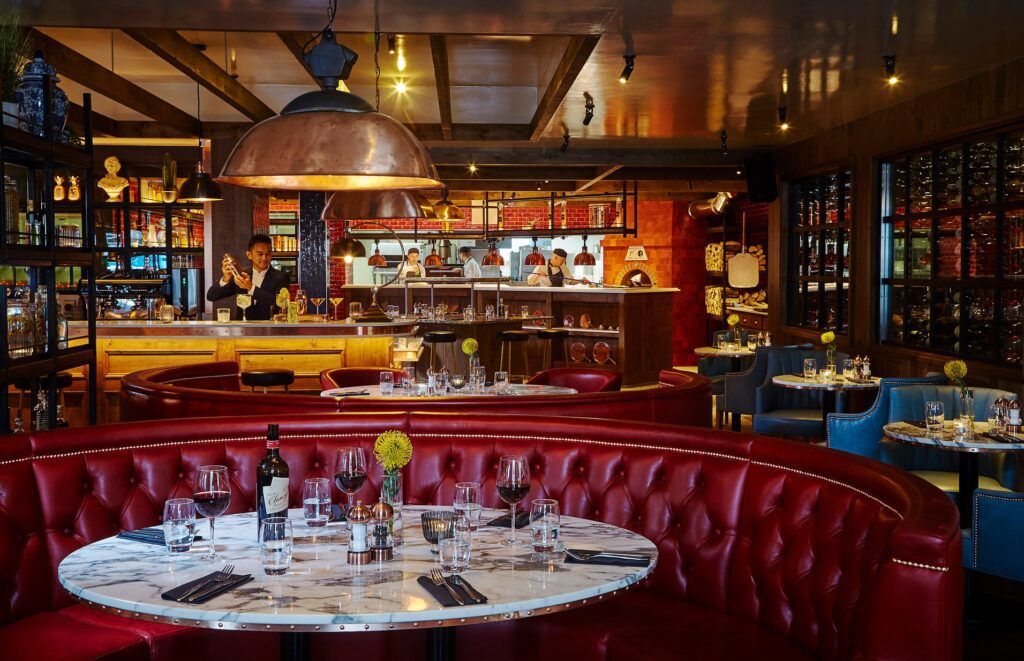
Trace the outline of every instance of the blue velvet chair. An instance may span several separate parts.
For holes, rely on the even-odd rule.
[[[772,383],[772,376],[802,373],[804,358],[815,358],[820,366],[825,364],[826,356],[824,351],[778,349],[769,351],[767,369],[764,381],[755,391],[755,412],[753,418],[753,431],[760,434],[809,438],[822,436],[821,391],[805,390],[779,387]],[[836,356],[838,365],[849,356],[840,353]],[[837,409],[842,410],[844,400],[841,396],[837,398]]]
[[[744,415],[754,415],[756,411],[756,389],[764,383],[768,369],[769,351],[790,350],[809,350],[813,347],[809,344],[803,345],[792,345],[777,347],[759,347],[756,351],[752,364],[744,371],[727,374],[725,380],[725,399],[724,410],[731,415],[737,416]]]
[[[963,567],[1018,581],[1024,581],[1024,555],[1020,551],[1024,546],[1024,493],[979,489],[974,493],[974,517],[972,529],[963,533]]]
[[[731,368],[732,362],[731,358],[712,356],[699,358],[698,365],[698,373],[710,380],[718,421],[717,427],[721,427],[721,422],[724,412],[722,397],[725,391],[725,377]],[[712,338],[713,346],[717,346],[720,340],[733,341],[735,334],[727,329],[713,332]],[[741,341],[745,344],[747,340],[748,331],[742,330],[739,333]]]

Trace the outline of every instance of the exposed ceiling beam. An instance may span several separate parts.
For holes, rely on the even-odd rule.
[[[588,166],[478,166],[476,173],[469,173],[466,165],[440,165],[436,168],[441,179],[497,179],[527,181],[539,181],[548,180],[575,181],[588,179],[597,175],[600,169]]]
[[[597,176],[582,184],[575,192],[580,193],[600,182],[613,174],[621,168],[621,165],[613,165],[606,169]]]
[[[198,120],[169,103],[46,35],[31,28],[26,28],[25,33],[37,49],[42,50],[48,63],[55,67],[59,74],[95,92],[157,121],[187,136],[198,135],[200,124]]]
[[[116,136],[118,129],[117,122],[109,117],[92,111],[90,120],[94,137],[95,135],[110,136]],[[84,129],[84,120],[85,110],[81,105],[69,101],[68,106],[68,121],[78,127]]]
[[[452,139],[459,141],[518,141],[528,139],[529,126],[525,124],[453,124],[451,128]],[[406,125],[421,141],[432,142],[440,142],[445,141],[443,124],[408,124]]]
[[[440,114],[442,135],[444,140],[453,140],[452,114],[447,37],[443,35],[430,35],[429,39]]]
[[[128,29],[123,31],[142,45],[252,120],[259,121],[275,116],[275,112],[186,39],[173,30],[147,29]]]
[[[600,36],[590,35],[577,35],[571,37],[564,53],[530,123],[530,141],[537,141],[545,130],[598,43]]]
[[[520,181],[455,180],[443,179],[453,198],[475,195],[482,197],[484,193],[506,192],[535,193],[557,192],[574,193],[582,182],[550,181],[546,184],[542,182],[532,184]],[[733,180],[697,179],[693,180],[659,181],[637,181],[637,191],[642,194],[672,194],[685,195],[715,193],[720,191],[741,192],[746,190],[745,182]],[[582,194],[621,193],[623,189],[622,183],[605,180],[594,185]],[[633,182],[627,182],[627,192],[633,194]],[[536,190],[539,184],[540,191]]]
[[[276,32],[277,36],[288,49],[304,70],[310,77],[313,83],[320,87],[320,79],[315,76],[304,58],[304,48],[310,37],[310,33],[296,32]]]
[[[574,148],[562,153],[558,148],[494,148],[433,146],[429,148],[434,165],[467,165],[474,162],[477,166],[486,165],[578,165],[609,166],[613,165],[655,167],[715,166],[734,166],[756,152],[748,150],[731,150],[724,156],[718,149],[662,149]]]

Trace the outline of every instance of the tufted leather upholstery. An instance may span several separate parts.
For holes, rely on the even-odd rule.
[[[323,370],[320,374],[320,381],[322,388],[326,390],[335,388],[346,387],[376,385],[380,384],[380,373],[385,371],[392,372],[397,383],[403,375],[402,371],[387,367],[348,367]]]
[[[955,506],[942,493],[899,470],[869,460],[767,438],[690,428],[619,421],[481,415],[469,417],[422,413],[305,415],[161,421],[42,432],[15,439],[0,454],[0,620],[0,636],[15,636],[24,647],[27,624],[62,614],[68,602],[55,580],[56,567],[67,552],[119,530],[158,523],[164,498],[190,494],[196,468],[207,463],[227,464],[232,475],[231,513],[253,509],[255,469],[262,454],[266,424],[280,423],[283,456],[290,466],[292,503],[297,502],[303,478],[327,473],[335,448],[354,443],[368,447],[381,431],[398,428],[410,434],[416,450],[405,472],[406,501],[413,504],[449,504],[458,480],[480,481],[485,506],[500,506],[494,487],[497,457],[509,453],[525,454],[531,461],[532,497],[557,497],[565,514],[601,520],[639,532],[659,545],[659,565],[646,585],[599,606],[497,626],[479,625],[459,631],[460,646],[494,651],[493,658],[526,658],[531,641],[548,640],[538,658],[558,658],[565,650],[551,641],[572,639],[579,658],[595,658],[659,629],[653,639],[672,656],[666,633],[687,631],[679,643],[710,652],[724,641],[729,649],[742,650],[741,636],[764,640],[761,658],[888,658],[953,660],[960,657],[960,534]],[[380,488],[380,468],[371,464],[367,493]],[[96,635],[115,637],[108,622],[96,624]],[[43,622],[66,632],[74,623]],[[143,624],[122,619],[123,632]],[[494,645],[505,634],[510,645]],[[218,638],[226,632],[201,632]]]
[[[422,401],[351,398],[332,399],[315,396],[237,392],[237,379],[229,392],[206,388],[193,389],[181,386],[183,373],[205,378],[203,374],[220,374],[222,379],[229,381],[224,375],[237,370],[237,363],[224,362],[173,368],[148,370],[127,375],[122,381],[120,399],[122,421],[128,421],[225,415],[253,415],[281,413],[341,411],[346,412],[385,412],[404,410],[477,413],[480,409],[480,398],[452,396]],[[488,401],[488,409],[514,414],[571,416],[710,426],[710,386],[706,379],[692,373],[664,369],[659,376],[659,387],[649,389],[553,396],[524,396]],[[161,383],[172,370],[178,381],[168,384]]]
[[[565,367],[543,370],[534,375],[527,383],[545,385],[574,388],[580,393],[607,392],[616,392],[620,390],[622,378],[619,372],[594,368]]]

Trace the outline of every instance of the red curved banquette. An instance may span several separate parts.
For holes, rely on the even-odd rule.
[[[477,413],[481,407],[479,398],[453,396],[428,400],[388,400],[351,397],[334,399],[317,396],[281,393],[255,393],[239,390],[238,363],[224,361],[146,370],[126,375],[122,380],[120,395],[120,420],[127,421],[230,415],[253,415],[282,413],[339,411],[346,412],[387,412],[401,410]],[[487,400],[488,411],[514,414],[589,417],[710,427],[710,381],[696,373],[662,370],[659,385],[649,389],[548,396],[522,396]]]
[[[450,504],[456,481],[479,480],[487,507],[500,505],[494,488],[497,458],[510,453],[526,455],[531,463],[532,497],[558,498],[564,513],[624,526],[653,540],[659,547],[659,564],[649,580],[602,603],[556,614],[457,629],[459,658],[516,659],[912,659],[952,661],[961,657],[961,543],[958,514],[950,499],[920,479],[880,462],[777,439],[692,428],[605,420],[417,413],[395,413],[198,419],[111,425],[8,437],[0,458],[0,650],[10,659],[77,658],[155,659],[275,658],[274,634],[194,629],[124,618],[72,603],[54,578],[57,565],[70,551],[119,531],[157,524],[165,498],[191,494],[197,466],[212,463],[226,464],[233,475],[230,513],[253,509],[255,468],[263,453],[266,424],[281,424],[281,453],[291,468],[291,500],[296,504],[303,479],[327,473],[337,446],[357,443],[368,448],[380,432],[398,428],[409,434],[416,449],[404,475],[408,503]],[[314,635],[314,659],[423,659],[424,631]],[[379,488],[380,470],[373,464],[366,492]]]

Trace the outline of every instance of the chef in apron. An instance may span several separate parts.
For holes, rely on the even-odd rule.
[[[408,250],[406,259],[402,264],[399,271],[398,277],[400,281],[410,277],[425,277],[426,273],[423,265],[419,263],[420,252],[417,247],[412,247]]]
[[[568,283],[574,283],[581,282],[585,284],[590,282],[586,279],[575,279],[566,262],[567,258],[567,252],[560,248],[555,248],[551,257],[545,265],[538,265],[528,277],[527,282],[530,286],[561,287]]]

